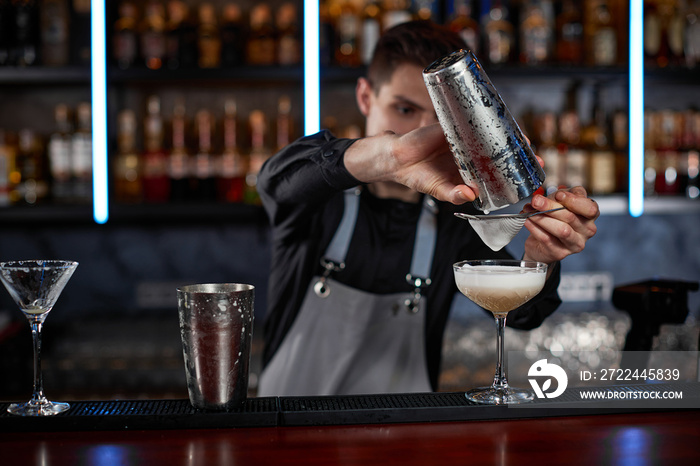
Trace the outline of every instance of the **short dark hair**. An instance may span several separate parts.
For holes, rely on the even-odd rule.
[[[367,78],[376,93],[383,84],[390,81],[394,70],[400,65],[406,63],[414,64],[423,68],[427,67],[434,61],[457,50],[467,48],[466,44],[458,34],[444,26],[440,25],[428,20],[416,20],[399,24],[385,31],[375,46],[372,59],[368,68]]]

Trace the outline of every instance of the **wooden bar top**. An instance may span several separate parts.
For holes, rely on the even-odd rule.
[[[4,433],[0,438],[2,449],[0,464],[61,466],[66,465],[167,465],[171,466],[186,465],[345,465],[394,464],[409,465],[492,464],[564,464],[568,465],[631,464],[697,464],[700,457],[700,410],[619,414],[605,414],[512,420],[331,426],[269,427],[215,429]]]

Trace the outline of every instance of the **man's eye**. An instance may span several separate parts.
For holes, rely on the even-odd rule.
[[[412,107],[408,106],[397,105],[396,108],[397,113],[398,113],[405,116],[409,116],[414,114],[416,110]]]

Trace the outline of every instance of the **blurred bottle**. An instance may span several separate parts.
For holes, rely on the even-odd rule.
[[[220,160],[219,177],[217,183],[218,200],[225,202],[242,202],[245,183],[245,178],[247,170],[247,162],[240,150],[237,137],[237,111],[236,102],[233,98],[228,98],[225,103],[223,123],[223,131],[224,149]]]
[[[127,69],[133,67],[136,61],[138,56],[137,9],[133,1],[122,1],[119,5],[119,16],[114,26],[113,39],[113,54],[115,62],[120,69]]]
[[[168,69],[177,69],[182,68],[181,63],[181,49],[184,45],[183,40],[186,26],[185,22],[189,20],[189,6],[182,0],[168,0],[166,7],[167,12],[166,33],[166,44],[165,61]]]
[[[322,1],[319,6],[319,14],[320,18],[319,29],[319,61],[321,66],[328,66],[333,62],[335,50],[335,32],[333,20],[328,1]]]
[[[629,145],[629,133],[628,116],[626,110],[619,109],[613,113],[612,120],[612,147],[615,154],[616,180],[616,192],[627,192],[629,181],[628,171],[629,167],[628,159]]]
[[[685,59],[684,55],[685,49],[684,44],[686,32],[686,15],[683,3],[677,0],[666,0],[663,3],[666,20],[666,40],[668,44],[669,56],[669,65],[675,67],[681,66],[685,64]]]
[[[563,161],[563,184],[570,186],[582,186],[588,189],[588,182],[587,175],[588,171],[587,160],[587,155],[581,146],[581,129],[580,120],[576,108],[576,99],[577,87],[574,86],[567,91],[565,110],[559,115],[558,128],[559,126],[559,143],[558,147]]]
[[[561,11],[557,17],[556,34],[556,58],[559,63],[577,65],[583,64],[583,25],[580,5],[572,0],[563,0]]]
[[[0,128],[0,207],[5,207],[14,202],[13,195],[15,192],[15,186],[19,177],[19,173],[16,167],[16,148],[14,144],[11,140],[10,135],[6,130]]]
[[[275,38],[275,31],[272,13],[270,6],[266,3],[258,3],[252,9],[250,13],[250,28],[246,51],[246,59],[248,64],[257,65],[274,65],[276,61]]]
[[[584,18],[584,37],[585,55],[586,61],[589,65],[602,66],[608,66],[615,65],[618,59],[618,34],[616,28],[616,23],[609,0],[586,0]]]
[[[359,11],[351,0],[340,0],[331,6],[331,11],[335,19],[336,41],[335,60],[338,65],[346,67],[355,67],[360,66],[361,62],[360,51],[360,40],[361,28]]]
[[[192,167],[193,161],[187,149],[186,138],[186,127],[185,106],[180,100],[174,105],[171,127],[172,144],[168,158],[168,173],[170,180],[170,199],[174,201],[184,201],[189,199],[192,194]]]
[[[221,63],[221,52],[222,46],[220,32],[216,16],[216,12],[213,4],[206,2],[199,5],[199,11],[198,45],[199,55],[198,63],[200,68],[218,68]]]
[[[46,66],[64,66],[68,64],[69,60],[69,13],[68,0],[42,0],[40,12],[41,18],[41,48],[42,64]]]
[[[167,51],[166,34],[165,10],[162,2],[157,0],[150,0],[145,4],[144,15],[141,27],[141,33],[140,48],[142,59],[147,68],[155,70],[159,69],[163,66]]]
[[[140,160],[136,150],[136,117],[134,112],[128,108],[120,112],[118,116],[117,149],[114,166],[115,196],[115,200],[120,203],[138,203],[142,201],[142,177]]]
[[[38,64],[39,59],[38,55],[39,27],[39,14],[37,0],[11,0],[14,8],[13,17],[13,27],[15,35],[14,42],[14,49],[11,56],[10,63],[17,66],[33,66]]]
[[[366,65],[370,63],[374,50],[376,44],[382,32],[381,26],[382,12],[380,0],[368,0],[362,12],[361,25],[360,50],[361,62]]]
[[[249,162],[248,171],[246,175],[246,187],[244,195],[245,202],[252,204],[260,204],[260,199],[257,190],[257,182],[258,174],[263,164],[272,154],[266,142],[267,124],[265,116],[263,112],[259,110],[253,110],[249,116],[249,124],[251,143],[251,150],[249,158]]]
[[[441,2],[437,0],[415,0],[414,5],[415,15],[416,19],[437,21],[440,13]]]
[[[596,87],[593,93],[593,106],[591,117],[588,124],[583,128],[581,138],[582,145],[588,150],[590,170],[588,187],[593,195],[605,195],[612,194],[616,189],[616,177],[615,156],[611,148],[606,115],[601,103],[600,90]]]
[[[70,23],[70,48],[72,56],[72,63],[76,65],[89,65],[91,60],[91,0],[72,0],[72,13]]]
[[[298,25],[298,12],[295,4],[291,2],[286,2],[281,5],[277,11],[276,21],[277,33],[277,62],[282,65],[296,65],[301,63],[302,51],[302,42]]]
[[[196,129],[198,141],[198,149],[194,159],[194,166],[193,173],[195,177],[195,190],[197,199],[207,201],[212,201],[216,199],[217,194],[216,168],[220,159],[213,153],[213,116],[209,110],[199,110],[196,116]]]
[[[522,4],[521,10],[520,35],[520,62],[533,65],[538,65],[550,62],[552,54],[554,30],[549,16],[552,6],[550,1],[544,0],[530,0]]]
[[[473,0],[453,0],[450,2],[451,8],[449,18],[448,27],[459,34],[473,53],[479,57],[481,52],[480,45],[480,35],[479,24],[474,17]]]
[[[71,149],[71,166],[73,181],[73,193],[75,202],[89,202],[92,196],[92,119],[90,103],[82,102],[78,104],[76,111],[76,129],[72,136]]]
[[[43,147],[41,141],[35,132],[31,129],[20,129],[18,136],[18,147],[16,159],[16,163],[19,175],[16,185],[16,189],[18,196],[18,202],[26,204],[35,204],[45,199],[48,194],[47,170]]]
[[[680,162],[680,158],[678,150],[679,146],[679,134],[680,130],[677,119],[674,112],[670,110],[663,110],[657,113],[658,118],[657,122],[659,130],[655,145],[657,159],[656,164],[657,170],[655,182],[655,190],[658,195],[676,195],[681,193],[679,176]]]
[[[291,113],[291,99],[287,96],[281,96],[278,101],[278,109],[276,123],[276,152],[289,145],[292,141],[293,127],[293,119]]]
[[[410,8],[411,4],[409,0],[384,0],[384,9],[382,23],[382,30],[385,31],[396,25],[413,20],[413,16]]]
[[[545,192],[548,194],[554,193],[563,182],[563,170],[562,157],[556,143],[557,139],[557,126],[556,115],[552,112],[546,112],[536,117],[535,126],[535,135],[534,142],[536,146],[538,155],[543,158],[544,162],[545,180],[544,184]]]
[[[689,68],[693,68],[700,63],[700,0],[688,0],[687,8],[685,11],[685,16],[686,20],[685,29],[684,49],[685,65]]]
[[[2,0],[0,3],[0,66],[5,66],[13,64],[11,60],[14,53],[14,42],[15,38],[13,9],[11,1],[7,0]]]
[[[225,4],[223,12],[223,18],[221,30],[222,48],[222,55],[221,59],[223,67],[235,67],[244,63],[245,59],[244,45],[246,36],[242,18],[241,8],[235,3],[229,2]]]
[[[514,48],[514,29],[512,24],[508,18],[508,9],[504,0],[494,0],[483,21],[484,40],[483,51],[487,61],[493,64],[504,64],[511,61]]]
[[[71,123],[68,106],[65,104],[60,104],[55,107],[55,131],[50,135],[47,150],[51,175],[51,192],[53,199],[59,202],[64,202],[70,200],[73,194],[71,161],[72,153],[72,140],[73,126]]]
[[[170,196],[170,183],[168,175],[168,157],[163,147],[164,129],[160,106],[160,99],[156,96],[149,96],[147,103],[147,112],[144,119],[144,152],[142,156],[143,172],[143,187],[144,199],[149,202],[166,202]]]

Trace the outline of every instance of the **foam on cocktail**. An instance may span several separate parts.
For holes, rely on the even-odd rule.
[[[464,265],[456,270],[455,278],[457,286],[462,293],[478,305],[496,314],[505,314],[530,300],[534,296],[541,291],[544,285],[546,272],[525,269],[515,266],[493,266],[489,265],[477,266]]]

